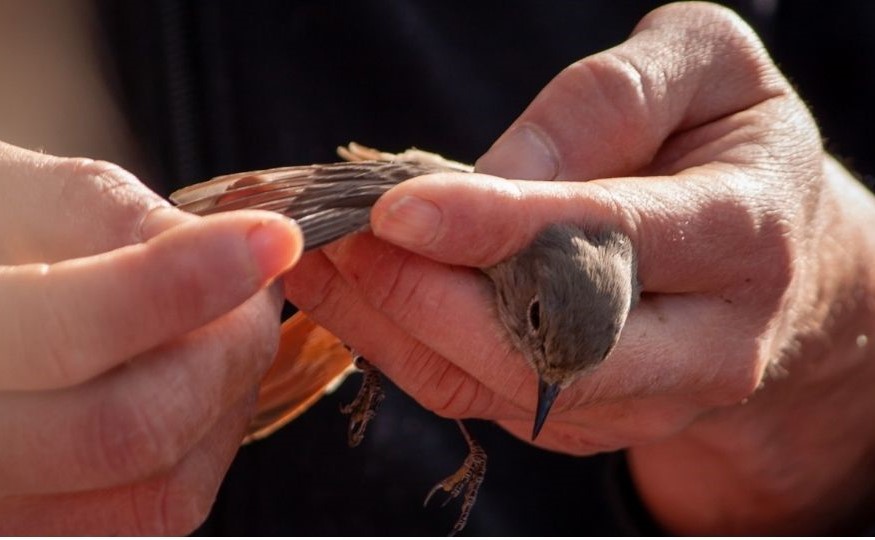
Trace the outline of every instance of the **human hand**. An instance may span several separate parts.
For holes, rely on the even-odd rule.
[[[252,411],[259,381],[272,359],[277,340],[281,294],[266,285],[298,259],[302,243],[298,228],[285,218],[264,212],[241,212],[201,219],[174,209],[118,166],[90,160],[55,158],[0,143],[0,300],[0,534],[185,534],[205,519],[221,480],[242,439]]]
[[[574,384],[559,398],[537,444],[578,455],[629,447],[633,475],[647,505],[662,525],[677,532],[810,532],[851,525],[872,492],[872,473],[865,460],[875,443],[866,423],[875,406],[866,396],[875,376],[865,329],[872,325],[875,282],[868,263],[875,259],[875,247],[865,232],[875,213],[872,197],[823,152],[815,123],[748,27],[728,11],[701,3],[662,7],[644,19],[626,43],[574,64],[554,79],[478,163],[479,172],[546,182],[509,181],[487,176],[436,175],[405,183],[384,195],[372,212],[373,233],[404,250],[365,234],[303,259],[286,284],[287,296],[369,359],[422,404],[444,416],[489,418],[523,439],[530,433],[536,392],[533,372],[507,345],[492,310],[488,282],[467,267],[487,267],[521,250],[548,223],[568,221],[590,226],[609,225],[624,230],[636,245],[644,297],[630,316],[615,351],[597,371]]]

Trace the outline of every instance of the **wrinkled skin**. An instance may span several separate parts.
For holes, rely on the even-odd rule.
[[[549,449],[580,455],[628,447],[634,480],[649,510],[663,527],[677,533],[812,533],[853,528],[872,498],[873,402],[870,396],[875,376],[871,338],[875,293],[872,196],[824,152],[812,117],[750,29],[731,12],[705,3],[663,6],[646,17],[622,45],[574,63],[552,80],[476,165],[481,176],[444,174],[422,177],[396,187],[378,202],[371,217],[374,235],[361,235],[305,257],[285,281],[287,296],[364,355],[425,406],[445,416],[490,418],[521,438],[528,438],[537,387],[533,372],[504,340],[491,305],[489,286],[477,271],[522,250],[546,224],[563,221],[621,229],[636,246],[643,293],[610,357],[597,371],[574,382],[559,398],[537,444]]]

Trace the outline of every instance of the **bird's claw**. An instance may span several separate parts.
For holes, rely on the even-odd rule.
[[[440,490],[448,494],[441,507],[445,506],[464,492],[464,496],[459,517],[448,535],[453,536],[462,531],[466,524],[471,510],[476,500],[481,485],[485,477],[487,457],[485,451],[470,436],[462,423],[457,421],[469,446],[469,453],[460,468],[454,473],[435,485],[429,492],[424,501],[423,506],[427,506],[432,497]]]
[[[363,356],[354,353],[354,363],[363,373],[363,379],[358,394],[352,402],[340,408],[340,412],[350,416],[348,431],[348,443],[350,447],[356,447],[362,442],[367,425],[376,415],[376,410],[385,397],[382,387],[379,370],[371,365]]]

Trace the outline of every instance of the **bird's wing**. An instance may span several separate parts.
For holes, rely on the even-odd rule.
[[[245,442],[264,438],[294,419],[304,412],[324,395],[338,386],[354,368],[351,354],[338,338],[316,324],[301,311],[282,324],[279,348],[273,363],[262,380],[259,392],[256,414],[249,426]]]
[[[225,175],[178,190],[169,197],[180,209],[202,215],[241,209],[258,209],[278,212],[296,220],[304,233],[305,249],[317,248],[341,237],[365,228],[369,222],[370,209],[380,196],[398,183],[416,176],[444,171],[470,171],[471,167],[447,160],[438,155],[414,149],[398,154],[388,154],[352,143],[347,147],[338,148],[338,152],[347,162],[285,167]]]
[[[347,147],[338,147],[338,153],[346,162],[275,168],[220,176],[176,191],[170,198],[181,209],[201,215],[240,209],[258,209],[279,212],[296,220],[303,231],[306,249],[313,249],[368,226],[371,207],[381,195],[400,182],[419,175],[445,171],[472,172],[473,167],[445,159],[437,154],[411,149],[399,154],[390,154],[352,143]],[[248,430],[247,442],[265,437],[300,415],[343,380],[354,369],[351,354],[340,340],[299,312],[283,324],[278,352],[261,385],[256,414]]]

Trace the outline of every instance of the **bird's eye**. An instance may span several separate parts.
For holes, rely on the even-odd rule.
[[[528,312],[529,317],[529,321],[531,328],[535,331],[539,330],[541,322],[541,318],[540,305],[539,299],[536,297],[531,301]]]

